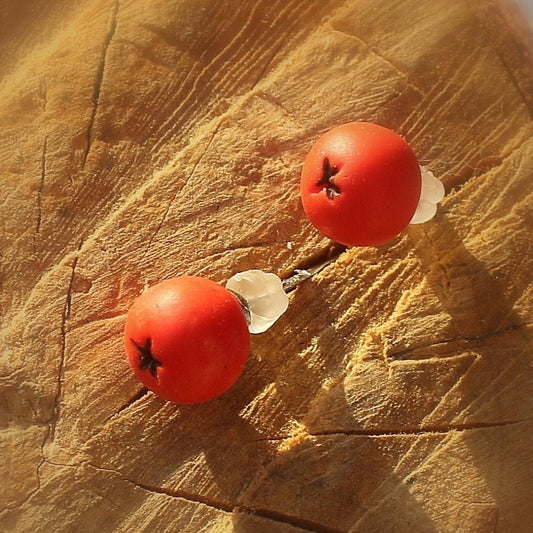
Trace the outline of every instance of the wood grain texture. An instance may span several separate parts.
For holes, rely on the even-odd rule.
[[[342,1],[85,0],[81,2],[9,1],[0,10],[0,250],[0,443],[0,526],[4,531],[357,532],[527,532],[533,519],[533,367],[532,362],[533,278],[533,71],[531,35],[516,26],[509,4],[462,0]],[[270,331],[252,339],[252,351],[243,378],[222,398],[196,407],[162,402],[134,379],[123,354],[121,335],[128,306],[144,287],[176,274],[197,274],[222,282],[237,271],[257,267],[287,277],[295,267],[313,265],[331,246],[306,221],[298,195],[299,170],[306,152],[318,135],[341,121],[371,120],[396,130],[408,140],[419,157],[445,183],[447,195],[436,218],[379,248],[349,249],[320,274],[291,293],[289,310]]]

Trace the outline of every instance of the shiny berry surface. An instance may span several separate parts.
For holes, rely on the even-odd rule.
[[[164,399],[179,403],[199,403],[218,397],[231,387],[243,371],[249,351],[250,339],[246,320],[240,304],[234,295],[217,283],[201,277],[183,276],[163,281],[152,287],[137,298],[131,307],[126,320],[124,342],[129,363],[137,377],[152,391]]]
[[[394,238],[407,227],[417,207],[421,189],[421,173],[416,157],[406,141],[396,133],[384,127],[369,122],[353,122],[338,126],[322,135],[311,148],[304,162],[301,178],[300,189],[303,206],[309,219],[319,232],[337,242],[350,246],[370,246],[382,244]]]

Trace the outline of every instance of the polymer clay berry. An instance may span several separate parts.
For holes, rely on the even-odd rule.
[[[179,403],[190,404],[204,402],[220,396],[230,388],[242,373],[249,353],[250,341],[247,321],[240,302],[236,296],[219,284],[201,277],[181,276],[163,281],[152,287],[137,298],[130,309],[126,320],[124,342],[129,363],[137,377],[149,389],[164,399]]]
[[[338,126],[322,135],[312,147],[303,164],[300,187],[303,207],[312,224],[324,235],[335,241],[348,246],[372,246],[384,243],[394,238],[406,228],[416,212],[421,193],[421,171],[415,155],[405,140],[396,133],[384,127],[369,122],[353,122]]]

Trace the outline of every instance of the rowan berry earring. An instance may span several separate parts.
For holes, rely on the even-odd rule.
[[[335,241],[348,246],[373,246],[387,242],[399,234],[409,225],[425,222],[435,215],[438,203],[444,196],[444,186],[430,171],[419,166],[415,155],[405,140],[396,133],[380,125],[364,122],[352,122],[335,127],[321,136],[311,148],[303,165],[300,188],[303,206],[309,219],[319,232]]]
[[[242,374],[250,348],[250,333],[260,333],[267,330],[288,308],[287,292],[322,269],[329,260],[311,269],[296,271],[295,275],[283,282],[274,274],[251,270],[234,275],[224,287],[205,278],[186,276],[165,280],[149,289],[134,302],[127,316],[124,341],[129,363],[137,377],[152,391],[164,399],[179,403],[200,403],[216,398],[228,390]],[[311,221],[323,234],[340,243],[349,246],[377,245],[395,237],[410,223],[419,223],[431,218],[444,194],[444,187],[431,173],[420,168],[412,150],[400,136],[388,129],[369,123],[350,123],[334,128],[318,139],[304,162],[301,180],[301,192],[304,208]]]
[[[183,276],[165,280],[152,287],[138,297],[129,310],[125,326],[124,343],[129,363],[138,379],[150,390],[166,400],[188,404],[204,402],[220,396],[232,386],[243,371],[250,348],[250,333],[260,333],[267,330],[288,308],[288,298],[280,278],[273,274],[254,269],[234,275],[227,283],[226,288],[210,280],[201,277]]]

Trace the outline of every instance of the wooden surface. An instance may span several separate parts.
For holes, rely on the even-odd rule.
[[[528,532],[533,520],[532,230],[533,226],[533,72],[529,30],[517,23],[510,6],[481,0],[382,1],[100,0],[7,0],[0,9],[0,348],[0,528],[5,531],[356,532]],[[289,310],[268,333],[253,338],[247,370],[230,393],[205,405],[182,407],[164,402],[142,388],[126,365],[121,336],[127,308],[144,287],[176,274],[198,274],[222,282],[237,271],[255,267],[289,276],[293,268],[315,264],[331,245],[306,222],[297,192],[302,159],[317,136],[337,123],[369,119],[399,131],[421,159],[445,183],[447,196],[436,218],[382,247],[349,250],[318,276],[292,293]]]

